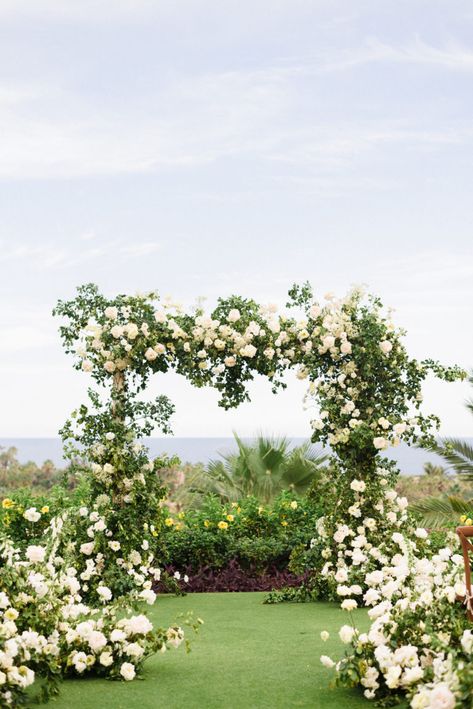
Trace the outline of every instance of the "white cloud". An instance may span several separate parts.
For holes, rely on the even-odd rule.
[[[163,245],[155,241],[133,241],[126,243],[118,240],[102,242],[96,246],[83,247],[82,242],[89,243],[95,236],[94,232],[87,232],[81,235],[77,243],[72,239],[62,245],[58,245],[54,243],[46,243],[38,245],[28,243],[9,245],[3,242],[0,252],[0,264],[18,264],[22,267],[29,266],[38,271],[43,271],[53,269],[70,269],[88,263],[100,262],[106,256],[108,261],[124,262],[128,258],[146,256],[162,250]]]
[[[121,246],[119,250],[120,254],[127,256],[143,256],[152,254],[157,252],[162,249],[162,244],[155,242],[148,241],[146,242],[136,242],[126,246]]]
[[[158,100],[150,98],[153,109],[145,112],[137,105],[118,115],[114,106],[103,102],[98,112],[90,100],[63,89],[50,99],[44,98],[42,112],[38,113],[37,99],[30,101],[24,95],[20,109],[14,101],[0,114],[0,177],[5,179],[85,177],[89,176],[152,173],[168,168],[185,169],[234,157],[311,166],[318,169],[328,167],[338,169],[355,160],[357,156],[395,144],[404,145],[415,151],[471,143],[472,129],[456,121],[439,127],[407,118],[397,122],[388,116],[372,118],[373,125],[353,116],[326,121],[316,117],[309,108],[301,111],[300,104],[303,94],[294,76],[315,70],[309,65],[296,64],[288,67],[272,66],[263,69],[213,73],[177,79],[161,89]],[[364,57],[388,57],[391,53],[384,48]],[[400,50],[392,56],[405,56]]]

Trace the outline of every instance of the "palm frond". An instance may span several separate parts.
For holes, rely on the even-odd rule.
[[[444,498],[429,497],[413,504],[410,509],[419,515],[424,525],[431,528],[440,528],[457,523],[459,523],[459,517],[464,514],[470,514],[473,506],[473,499],[468,499],[452,496]]]
[[[222,455],[223,460],[210,462],[207,467],[207,473],[211,481],[211,490],[222,498],[226,497],[234,502],[236,493],[242,496],[253,495],[262,502],[269,503],[283,490],[292,490],[296,493],[303,494],[313,482],[320,478],[322,468],[328,457],[315,449],[309,442],[291,449],[290,441],[284,437],[268,437],[260,434],[252,443],[246,443],[234,432],[237,451]]]
[[[453,438],[448,438],[432,446],[431,450],[441,456],[458,474],[463,476],[466,480],[473,480],[473,446],[461,439]]]

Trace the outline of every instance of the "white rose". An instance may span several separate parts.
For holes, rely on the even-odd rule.
[[[144,601],[150,605],[153,605],[156,599],[156,594],[150,589],[146,589],[142,591],[141,591],[139,595]]]
[[[322,641],[325,642],[329,639],[330,635],[328,631],[321,631],[320,636]]]
[[[330,669],[334,667],[335,666],[335,662],[329,657],[325,655],[320,656],[320,661],[323,666]]]
[[[111,642],[121,642],[126,639],[126,635],[124,631],[120,629],[116,628],[111,632],[110,637]]]
[[[386,673],[385,678],[386,683],[389,688],[394,689],[398,687],[399,685],[400,676],[402,672],[402,668],[398,665],[395,665],[388,668]]]
[[[26,550],[26,555],[27,559],[31,562],[40,562],[44,561],[46,550],[42,546],[29,545]]]
[[[335,575],[335,580],[339,583],[345,583],[348,579],[348,573],[346,568],[340,568]]]
[[[350,487],[353,491],[360,492],[364,492],[366,488],[366,484],[364,481],[355,479],[351,482]]]
[[[446,684],[439,684],[433,688],[430,695],[430,702],[429,709],[455,709],[456,704],[456,700],[454,695]]]
[[[159,310],[154,313],[155,321],[158,323],[165,323],[167,319],[166,312],[163,310]]]
[[[107,360],[104,364],[104,368],[108,373],[112,373],[115,371],[116,367],[115,363],[113,361],[109,360]]]
[[[351,642],[354,636],[355,632],[354,628],[352,627],[353,626],[343,625],[339,632],[339,636],[341,640],[344,644],[347,644]]]
[[[120,672],[122,676],[126,681],[130,681],[134,679],[136,674],[134,665],[131,663],[126,662],[121,665]]]
[[[100,597],[103,601],[107,601],[111,600],[112,596],[112,592],[111,591],[108,587],[104,586],[100,586],[97,588],[97,592]]]
[[[350,354],[352,351],[352,346],[350,342],[346,341],[343,341],[340,347],[341,354]]]
[[[88,644],[92,652],[96,652],[104,647],[107,643],[107,639],[103,633],[94,629],[87,637]]]
[[[380,343],[380,348],[384,354],[388,354],[392,349],[393,345],[392,344],[389,340],[385,340]]]
[[[240,350],[240,354],[243,356],[251,358],[254,357],[257,351],[256,347],[250,344],[249,344]]]
[[[348,611],[353,611],[357,606],[358,605],[356,600],[354,599],[346,599],[342,602],[341,607],[342,609]]]
[[[137,325],[133,323],[129,323],[126,327],[126,332],[128,339],[133,340],[137,337],[139,333],[139,329]]]
[[[398,423],[393,426],[393,430],[396,435],[401,435],[406,431],[407,425],[404,423]]]
[[[116,319],[118,315],[118,311],[116,307],[112,306],[108,306],[105,310],[104,312],[105,316],[109,319],[114,320]]]
[[[99,659],[99,663],[103,666],[106,667],[110,666],[113,662],[113,655],[109,652],[102,652]]]
[[[322,343],[325,348],[329,349],[334,346],[335,342],[335,337],[331,335],[327,335],[322,339]]]
[[[231,309],[227,316],[227,321],[234,323],[234,322],[238,321],[241,317],[240,311],[237,309]]]
[[[309,314],[312,319],[315,319],[320,315],[321,311],[321,307],[316,304],[314,304],[310,307]]]
[[[23,517],[28,521],[32,522],[36,522],[41,518],[41,514],[37,511],[35,507],[33,507],[28,509],[23,513]]]
[[[236,365],[236,358],[233,356],[229,356],[224,359],[224,363],[226,367],[232,367]]]
[[[381,450],[387,449],[389,446],[389,442],[386,438],[382,437],[376,437],[373,439],[373,443],[376,449]]]
[[[114,440],[115,436],[116,435],[112,432],[107,432],[105,436],[106,440],[110,441]]]
[[[144,650],[142,646],[141,646],[137,643],[131,643],[124,647],[124,649],[125,653],[131,657],[139,658],[140,657],[144,654]]]
[[[120,550],[121,544],[120,546],[120,542],[116,541],[109,541],[108,544],[109,548],[113,550],[113,551],[117,551]]]
[[[93,541],[91,542],[82,544],[80,547],[80,552],[86,555],[91,555],[94,549],[94,543]]]
[[[428,537],[428,533],[425,529],[421,528],[417,528],[415,531],[415,536],[420,539],[425,539]]]
[[[148,348],[145,353],[145,358],[149,361],[154,361],[158,356],[158,355],[154,349],[152,348]]]
[[[83,361],[81,367],[84,372],[91,372],[93,369],[93,364],[90,360],[86,359],[84,360]]]
[[[430,706],[430,691],[421,689],[421,691],[415,694],[412,699],[410,705],[411,709],[428,709]]]
[[[122,326],[116,325],[112,327],[110,331],[112,335],[115,339],[118,339],[123,336],[124,332],[124,328]]]
[[[464,631],[461,640],[461,644],[464,651],[468,654],[472,654],[473,644],[473,635],[471,630],[468,629]]]

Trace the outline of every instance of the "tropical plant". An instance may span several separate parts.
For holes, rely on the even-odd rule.
[[[260,435],[250,443],[244,442],[235,432],[234,436],[237,446],[237,451],[222,455],[223,460],[213,460],[208,465],[203,483],[207,492],[215,494],[224,502],[232,502],[250,494],[265,504],[269,504],[285,489],[300,495],[304,494],[309,487],[321,479],[328,456],[316,450],[310,442],[291,448],[291,442],[286,438],[268,437]]]
[[[460,516],[469,515],[473,506],[473,490],[468,490],[462,495],[450,495],[441,497],[435,496],[422,500],[414,505],[413,510],[420,515],[423,523],[428,526],[436,528],[460,522]],[[458,438],[448,438],[432,444],[431,450],[441,456],[448,465],[447,470],[453,470],[458,476],[461,482],[469,484],[473,482],[473,446],[466,441]],[[466,406],[473,415],[473,398],[466,401]],[[473,373],[468,378],[469,383],[473,386]]]

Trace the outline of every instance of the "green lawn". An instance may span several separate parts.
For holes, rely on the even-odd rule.
[[[374,706],[355,691],[329,688],[333,672],[322,667],[319,661],[320,654],[339,655],[343,650],[337,634],[339,627],[348,621],[347,615],[332,603],[262,605],[263,593],[222,593],[218,594],[191,594],[183,598],[160,597],[153,611],[154,622],[165,625],[171,623],[178,614],[191,609],[206,622],[195,640],[190,654],[186,655],[184,648],[151,658],[145,665],[145,680],[128,683],[99,680],[69,680],[63,683],[60,697],[52,702],[50,709],[249,709],[305,707],[313,709],[353,709]],[[320,630],[330,630],[331,638],[324,644],[320,639]],[[359,611],[358,620],[366,627],[365,611]]]

